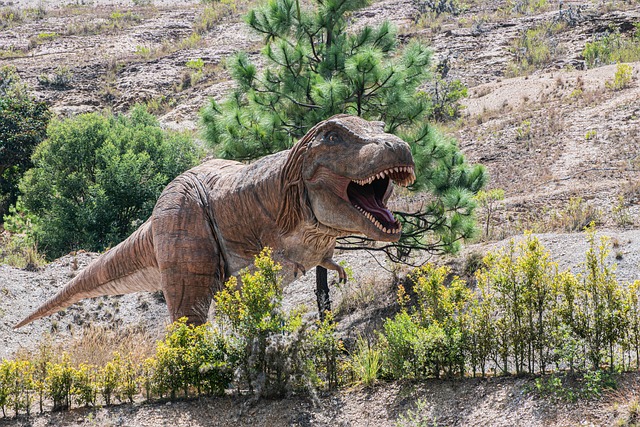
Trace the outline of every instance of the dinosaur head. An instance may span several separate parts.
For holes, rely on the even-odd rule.
[[[392,192],[392,183],[405,186],[415,181],[414,164],[409,145],[398,137],[384,132],[382,122],[371,122],[355,116],[338,115],[318,124],[307,133],[292,150],[289,159],[297,157],[298,183],[304,187],[307,202],[318,222],[327,227],[337,230],[337,234],[361,234],[373,239],[383,241],[396,241],[400,238],[401,225],[385,205]]]

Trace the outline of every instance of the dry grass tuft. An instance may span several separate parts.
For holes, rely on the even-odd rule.
[[[126,355],[136,364],[141,363],[146,359],[154,354],[157,337],[153,336],[148,332],[139,327],[115,328],[91,326],[83,329],[81,334],[71,342],[63,344],[57,353],[65,351],[69,354],[72,362],[77,365],[81,363],[98,366],[103,366],[113,358],[113,353],[117,352],[122,355]]]

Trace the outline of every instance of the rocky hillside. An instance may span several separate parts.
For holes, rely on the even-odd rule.
[[[623,281],[640,280],[640,233],[634,230],[640,223],[640,63],[631,63],[631,82],[621,90],[610,89],[619,66],[613,65],[587,69],[583,52],[586,43],[613,27],[628,35],[640,19],[640,4],[636,1],[550,1],[543,7],[518,12],[519,1],[466,0],[460,14],[420,15],[419,0],[381,0],[351,16],[355,26],[391,20],[398,26],[403,41],[418,37],[432,44],[436,60],[448,62],[450,77],[459,79],[470,88],[462,119],[443,128],[456,139],[471,162],[485,164],[491,176],[489,187],[503,189],[506,195],[493,216],[488,241],[468,246],[458,258],[437,260],[462,267],[469,254],[504,244],[504,239],[532,228],[564,269],[582,263],[586,245],[583,235],[572,233],[590,218],[599,222],[601,232],[614,238],[618,277]],[[136,102],[146,102],[168,128],[198,130],[198,111],[210,96],[220,100],[232,84],[224,67],[224,58],[241,49],[257,58],[262,39],[249,31],[239,16],[251,5],[242,1],[216,3],[214,15],[205,15],[203,3],[177,0],[62,2],[22,0],[1,3],[2,8],[29,11],[0,28],[0,65],[13,64],[38,97],[48,102],[60,117],[107,108],[123,112]],[[347,390],[312,401],[305,399],[253,402],[244,397],[191,401],[162,405],[123,405],[108,409],[82,410],[9,421],[0,420],[0,425],[198,426],[203,425],[394,425],[402,416],[416,425],[512,426],[517,425],[610,425],[629,418],[629,404],[640,392],[639,377],[630,373],[621,382],[621,389],[593,403],[555,404],[523,392],[533,380],[513,379],[434,381],[423,384],[386,384],[370,390]],[[81,302],[59,314],[15,332],[11,326],[50,295],[97,255],[81,253],[64,257],[35,273],[0,266],[0,357],[9,357],[24,348],[33,348],[48,332],[58,342],[67,342],[87,324],[141,327],[152,335],[160,334],[168,319],[165,305],[157,295],[143,294]],[[348,252],[337,257],[350,265],[358,278],[353,288],[331,287],[334,306],[344,308],[340,329],[346,338],[374,325],[393,300],[392,275],[383,260]],[[560,25],[547,32],[551,55],[536,70],[521,70],[519,39],[544,25]],[[312,273],[287,287],[287,305],[315,307]],[[199,57],[206,63],[199,77],[184,64]]]

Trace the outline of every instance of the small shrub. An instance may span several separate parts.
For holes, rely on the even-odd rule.
[[[225,18],[235,12],[236,7],[234,2],[222,3],[224,2],[217,2],[219,3],[210,4],[204,7],[200,15],[196,19],[193,25],[194,34],[202,35],[213,29],[217,25]]]
[[[0,365],[0,406],[4,419],[7,415],[6,410],[8,400],[10,383],[10,361],[3,359]]]
[[[340,382],[342,371],[340,361],[340,357],[345,351],[344,344],[338,337],[336,331],[337,325],[334,320],[333,315],[330,311],[327,311],[322,321],[318,321],[315,328],[310,331],[310,345],[309,350],[318,385],[323,386],[330,390],[336,389]]]
[[[33,388],[33,366],[29,360],[3,360],[0,364],[0,406],[2,409],[3,416],[6,416],[6,408],[12,409],[16,418],[22,410],[29,414],[31,403],[31,396]]]
[[[484,236],[487,240],[490,236],[490,227],[492,219],[492,216],[496,208],[497,202],[504,200],[504,189],[492,189],[490,190],[481,190],[476,194],[475,198],[478,203],[485,211],[486,216],[485,223],[484,232]]]
[[[518,15],[534,13],[545,9],[548,5],[549,1],[547,0],[507,0],[507,3],[505,9],[502,9],[503,13],[506,12],[506,14],[514,14]]]
[[[168,327],[168,334],[164,341],[158,343],[154,362],[145,362],[146,368],[153,371],[152,385],[147,383],[145,389],[154,388],[161,396],[168,392],[173,400],[181,390],[187,398],[190,388],[195,388],[198,394],[204,393],[208,395],[222,395],[232,379],[232,370],[229,362],[230,354],[227,340],[223,338],[219,331],[211,329],[209,325],[194,326],[186,324],[186,319],[181,319]]]
[[[53,400],[53,411],[70,409],[73,386],[74,370],[70,362],[68,354],[64,353],[59,362],[50,362],[47,367],[47,376],[45,381],[47,386],[46,395]]]
[[[241,274],[242,286],[238,289],[236,278],[232,277],[215,297],[220,323],[230,328],[232,352],[238,357],[236,376],[236,383],[245,387],[258,396],[281,396],[290,391],[308,386],[309,365],[304,351],[308,343],[308,335],[300,313],[285,314],[282,308],[282,282],[279,273],[282,267],[271,259],[271,251],[266,247],[255,259],[256,272],[252,274],[247,271]]]
[[[77,404],[87,406],[94,405],[96,400],[96,376],[95,367],[82,363],[73,372],[73,380],[72,378],[73,386],[72,393],[75,397]]]
[[[560,52],[559,44],[556,35],[565,29],[565,25],[561,23],[556,23],[548,22],[533,28],[525,30],[515,41],[512,48],[514,55],[514,59],[508,65],[507,74],[513,76],[523,75],[528,74],[534,70],[543,68],[551,64]]]
[[[352,353],[351,358],[351,366],[358,382],[367,387],[374,385],[378,380],[382,365],[381,357],[382,353],[372,342],[362,337],[357,340],[355,352]]]
[[[176,104],[175,99],[164,95],[159,96],[151,98],[144,103],[149,113],[156,115],[160,115],[165,113],[171,110]]]
[[[529,120],[524,120],[516,129],[516,140],[522,141],[523,140],[528,140],[532,138],[531,129],[531,121]]]
[[[432,88],[429,92],[429,98],[431,105],[428,112],[428,116],[435,121],[444,122],[454,120],[460,117],[463,107],[459,101],[468,96],[468,88],[458,79],[448,79],[444,77],[435,77]]]
[[[438,425],[436,416],[431,417],[427,399],[418,399],[415,403],[415,407],[407,410],[404,414],[400,414],[395,424],[396,427],[424,427],[431,426],[435,427]]]
[[[413,320],[407,311],[403,310],[392,319],[386,319],[383,325],[383,330],[380,337],[381,346],[383,354],[382,358],[383,362],[383,373],[386,378],[411,378],[418,377],[420,369],[415,354],[415,341],[418,334],[419,327]]]
[[[631,83],[632,79],[632,67],[628,64],[619,63],[617,66],[613,81],[609,81],[605,82],[605,86],[609,89],[616,91],[624,89],[629,87]]]
[[[180,40],[177,44],[177,50],[181,50],[194,49],[201,45],[202,39],[201,35],[195,32],[189,36],[185,38]]]
[[[630,212],[629,205],[626,201],[623,195],[619,195],[617,199],[617,203],[612,207],[612,214],[615,222],[618,227],[625,228],[633,225],[634,221]]]
[[[52,363],[53,355],[53,348],[49,340],[44,340],[39,346],[36,352],[32,357],[34,368],[33,379],[34,393],[38,396],[39,412],[43,414],[44,404],[44,400],[47,392],[48,386],[47,380],[48,376],[48,370]]]
[[[454,15],[458,15],[461,11],[461,7],[458,0],[418,0],[417,5],[420,15],[431,13],[436,15],[436,17],[444,13],[448,13]]]
[[[103,27],[110,30],[118,30],[126,28],[138,23],[142,22],[142,17],[130,11],[125,12],[115,11],[110,14],[107,24]]]
[[[54,70],[53,74],[42,74],[38,76],[38,82],[44,86],[49,86],[58,89],[63,89],[69,87],[73,79],[73,74],[67,66],[59,66]]]
[[[43,255],[38,250],[37,245],[30,236],[22,234],[14,234],[5,232],[0,235],[0,264],[6,264],[17,268],[21,268],[30,271],[36,271],[41,267],[47,263]]]
[[[558,212],[553,213],[552,217],[550,220],[550,227],[553,229],[561,229],[568,232],[581,231],[592,222],[598,222],[601,216],[600,211],[587,202],[586,202],[580,197],[571,197],[566,207]]]
[[[134,54],[142,57],[146,59],[150,58],[152,53],[150,48],[146,46],[141,45],[137,45],[135,48]]]
[[[10,7],[4,7],[0,9],[0,29],[4,29],[24,21],[24,15],[19,9]]]
[[[203,70],[205,63],[204,65],[204,60],[201,58],[195,58],[197,59],[192,59],[188,60],[185,64],[186,67],[194,70],[200,72]]]
[[[640,401],[638,397],[634,397],[629,401],[628,406],[628,413],[627,424],[632,425],[637,424],[640,419]]]
[[[617,63],[634,62],[640,60],[640,23],[636,23],[634,31],[632,35],[622,35],[618,28],[611,29],[603,33],[595,34],[591,42],[587,42],[582,54],[588,67],[591,68]]]
[[[450,270],[446,267],[437,268],[429,263],[423,267],[417,269],[410,275],[416,296],[416,306],[409,310],[406,306],[407,300],[403,288],[399,289],[399,302],[403,309],[396,316],[385,320],[380,338],[387,376],[393,378],[418,378],[463,375],[465,362],[465,328],[463,310],[470,296],[469,291],[457,276],[448,284],[446,283]]]
[[[580,374],[560,373],[536,378],[533,389],[529,389],[529,391],[534,391],[541,397],[556,402],[568,402],[572,403],[578,400],[586,400],[599,398],[605,390],[616,389],[616,380],[615,375],[601,370],[594,370],[592,371],[586,371]]]
[[[551,375],[547,377],[536,378],[535,383],[535,390],[540,397],[546,398],[555,401],[560,401],[575,402],[577,398],[575,391],[571,387],[566,387],[563,383],[563,377],[559,375]]]
[[[112,397],[118,396],[119,386],[121,382],[122,370],[122,359],[119,353],[114,353],[113,359],[100,368],[97,374],[97,390],[104,402],[107,406],[111,405]]]
[[[43,43],[49,42],[54,40],[60,36],[60,34],[53,32],[41,32],[36,35],[29,38],[29,50]]]

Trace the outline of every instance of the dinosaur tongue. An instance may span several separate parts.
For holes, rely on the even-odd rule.
[[[395,225],[396,221],[391,212],[387,209],[382,200],[385,194],[389,182],[388,178],[376,180],[370,184],[360,185],[352,181],[347,188],[347,195],[352,203],[359,206],[369,212],[385,226]]]

